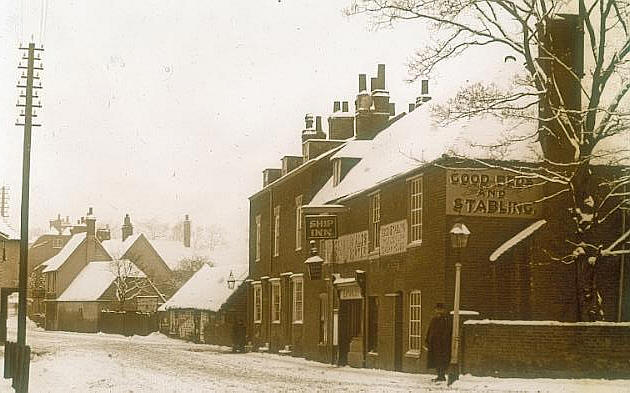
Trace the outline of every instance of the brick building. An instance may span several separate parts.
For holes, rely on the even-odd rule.
[[[489,160],[487,152],[470,148],[464,136],[480,141],[507,126],[499,121],[483,119],[436,128],[424,103],[429,100],[427,83],[409,113],[396,116],[385,87],[385,68],[381,64],[368,92],[365,75],[360,75],[354,115],[348,112],[348,104],[335,102],[332,115],[328,119],[328,139],[321,126],[321,118],[307,115],[302,137],[302,157],[285,156],[282,160],[282,169],[266,169],[263,173],[263,189],[250,197],[250,276],[248,327],[253,346],[326,362],[416,372],[424,369],[426,353],[421,349],[435,303],[453,303],[455,262],[462,261],[462,308],[480,313],[482,318],[505,319],[547,319],[567,321],[577,320],[575,267],[551,262],[537,245],[541,237],[549,238],[562,228],[547,228],[516,243],[492,263],[489,258],[496,249],[532,224],[540,223],[546,209],[555,207],[532,202],[549,193],[548,186],[513,178],[508,172],[444,154],[452,152]],[[336,214],[339,238],[316,243],[323,261],[323,280],[310,280],[304,262],[311,254],[306,240],[305,215]],[[619,305],[619,259],[612,258],[601,270],[600,288],[607,314],[614,316]],[[459,254],[450,246],[449,231],[456,222],[463,222],[471,231],[468,247]],[[523,146],[514,146],[504,153],[504,159],[517,159],[524,166],[531,160]],[[614,237],[621,229],[620,220],[614,219],[604,231]],[[500,165],[506,161],[486,161]]]

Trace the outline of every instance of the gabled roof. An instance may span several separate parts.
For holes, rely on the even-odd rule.
[[[97,301],[105,292],[109,288],[116,278],[115,269],[112,261],[95,261],[86,265],[68,287],[56,300],[59,301]],[[138,277],[145,277],[143,273],[136,267],[132,266],[136,270],[129,276]],[[122,262],[132,264],[128,260]]]
[[[20,238],[20,234],[14,229],[10,223],[8,223],[4,217],[0,217],[0,239],[11,240],[19,240]]]
[[[48,272],[55,271],[65,263],[65,262],[76,250],[84,241],[86,238],[86,233],[80,233],[73,235],[60,252],[51,258],[42,263],[45,267],[42,272]]]
[[[346,175],[337,186],[333,186],[332,178],[328,181],[309,203],[317,205],[324,204],[365,191],[397,176],[411,171],[436,160],[446,154],[471,157],[482,159],[497,159],[527,161],[535,161],[536,155],[527,145],[529,141],[514,144],[492,151],[482,146],[498,144],[506,134],[513,136],[530,134],[535,126],[530,123],[512,123],[490,116],[477,118],[473,121],[460,121],[445,125],[436,125],[431,116],[430,106],[425,104],[403,117],[381,132],[371,141],[366,144],[351,141],[342,147],[333,157],[357,157],[361,159]]]
[[[127,237],[124,241],[121,239],[114,239],[106,240],[101,242],[103,246],[106,250],[114,259],[118,259],[122,258],[129,249],[136,241],[140,237],[141,233],[137,233]]]
[[[187,258],[204,257],[209,257],[207,250],[201,250],[190,247],[185,247],[182,241],[160,239],[156,239],[154,240],[149,240],[149,242],[171,270],[177,270],[179,262]]]
[[[229,265],[213,267],[205,264],[159,309],[162,311],[173,309],[193,309],[214,311],[218,311],[221,307],[237,289],[241,281],[247,277],[248,271],[248,265]],[[234,289],[229,289],[227,283],[231,271],[238,282]]]

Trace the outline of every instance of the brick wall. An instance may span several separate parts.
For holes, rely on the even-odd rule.
[[[630,378],[630,323],[565,323],[538,321],[469,321],[463,325],[463,372],[478,375],[531,377],[574,378]]]

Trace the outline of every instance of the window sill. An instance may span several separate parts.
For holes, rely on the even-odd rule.
[[[260,325],[262,322],[263,321],[258,320],[260,321],[254,321],[254,324],[256,324]]]
[[[261,259],[259,258],[257,259],[255,259],[255,261],[256,263],[261,261]]]
[[[303,325],[303,321],[301,320],[299,321],[293,321],[292,324],[295,325]]]
[[[272,324],[279,325],[281,323],[278,319],[277,321],[272,321]]]
[[[416,240],[409,243],[408,242],[407,248],[413,248],[418,247],[422,245],[422,240]]]
[[[378,352],[373,351],[369,351],[367,354],[370,356],[377,356],[379,355]]]
[[[405,357],[414,358],[420,358],[420,351],[414,350],[409,350],[411,351],[407,351],[404,355]]]

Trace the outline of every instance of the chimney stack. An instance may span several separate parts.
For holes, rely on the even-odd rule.
[[[305,117],[305,128],[302,132],[302,141],[303,143],[311,139],[326,139],[326,134],[322,131],[321,126],[321,118],[319,115],[316,119],[317,123],[315,128],[313,128],[313,122],[314,118],[312,114],[308,113]]]
[[[87,231],[87,236],[96,236],[96,218],[93,213],[93,208],[89,207],[87,215],[85,218],[86,227]]]
[[[359,74],[359,92],[366,91],[366,74]]]
[[[361,92],[357,95],[356,104],[357,108],[356,113],[356,138],[362,140],[371,140],[385,127],[391,115],[392,111],[389,100],[390,100],[389,92],[385,88],[385,64],[378,64],[377,77],[371,78],[371,91],[369,95],[367,92]]]
[[[183,241],[185,247],[190,248],[191,246],[191,222],[188,214],[186,214],[183,226],[184,233],[184,237]]]
[[[128,237],[133,235],[133,227],[131,223],[129,214],[126,214],[123,221],[122,230],[122,240],[125,241]]]
[[[431,96],[429,94],[428,80],[427,79],[423,79],[422,81],[421,79],[421,94],[416,99],[415,108],[419,107],[425,103],[431,100]]]

